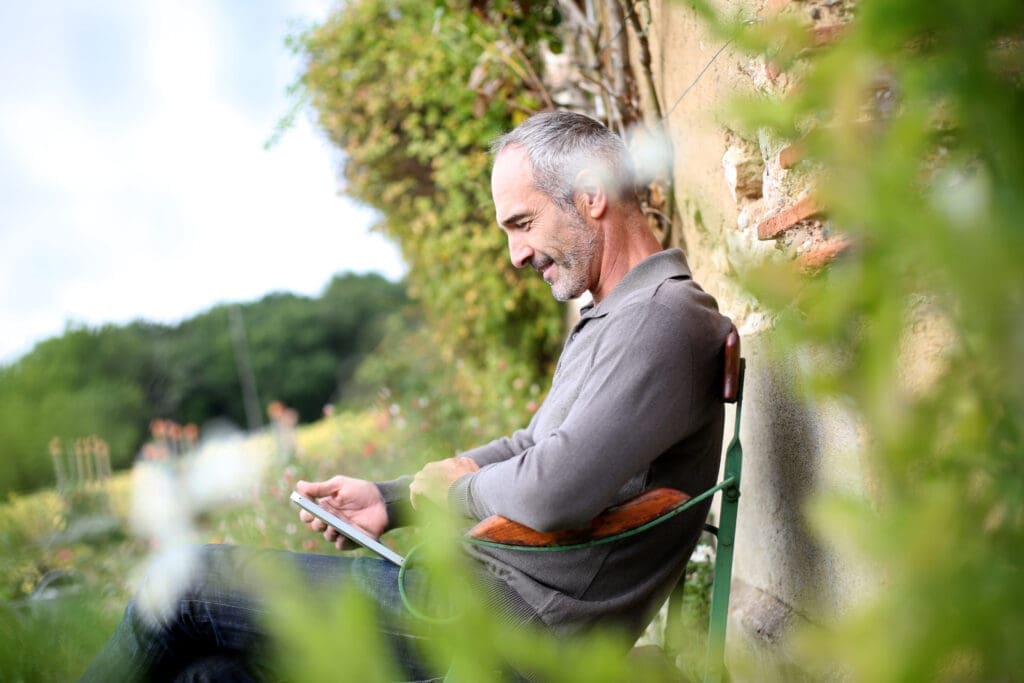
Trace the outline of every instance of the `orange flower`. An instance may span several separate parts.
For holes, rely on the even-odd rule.
[[[153,419],[150,424],[150,430],[153,437],[158,440],[165,438],[167,431],[167,425],[165,421],[161,419]]]
[[[285,412],[285,405],[281,402],[276,400],[269,403],[267,407],[267,415],[273,420],[277,420]]]

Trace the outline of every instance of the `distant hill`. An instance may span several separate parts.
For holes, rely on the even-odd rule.
[[[173,326],[138,321],[125,325],[71,326],[62,336],[48,339],[11,365],[0,367],[0,493],[29,490],[53,483],[53,470],[46,444],[55,436],[68,440],[97,433],[110,444],[114,467],[129,464],[144,439],[150,419],[159,418],[200,425],[214,419],[226,419],[242,427],[262,415],[269,401],[280,401],[297,411],[302,422],[321,416],[324,405],[344,398],[347,384],[363,358],[375,348],[383,334],[385,320],[409,305],[404,284],[391,282],[378,275],[336,275],[317,298],[277,292],[250,303],[220,305]],[[250,415],[247,419],[243,387],[249,387]]]

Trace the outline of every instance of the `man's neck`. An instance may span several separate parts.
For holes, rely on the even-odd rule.
[[[596,285],[590,290],[595,303],[600,303],[635,266],[650,256],[662,250],[661,245],[650,231],[643,217],[639,216],[628,222],[612,224],[605,230],[600,269]]]

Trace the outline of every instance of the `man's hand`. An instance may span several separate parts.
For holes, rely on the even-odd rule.
[[[410,501],[414,509],[419,509],[421,504],[425,499],[439,506],[445,507],[448,490],[456,479],[466,474],[478,471],[479,467],[475,461],[467,457],[455,457],[429,463],[415,475],[410,487]]]
[[[376,539],[387,529],[388,517],[386,507],[380,492],[372,482],[338,475],[322,482],[310,482],[300,481],[296,483],[296,489],[302,494],[343,519],[359,527]],[[327,541],[334,543],[340,551],[353,544],[335,530],[303,509],[299,514],[301,521],[314,531],[322,534]]]

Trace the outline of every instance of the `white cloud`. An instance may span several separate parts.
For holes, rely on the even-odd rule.
[[[9,361],[43,337],[61,333],[67,320],[95,324],[142,318],[171,322],[223,301],[253,299],[276,289],[316,295],[334,272],[375,270],[395,279],[405,272],[396,248],[368,230],[373,214],[336,195],[335,153],[303,118],[270,152],[261,147],[273,130],[273,120],[227,96],[233,78],[272,90],[281,115],[287,110],[285,68],[278,66],[270,74],[232,73],[231,65],[247,64],[222,49],[232,19],[206,2],[136,4],[133,9],[111,2],[100,11],[125,11],[120,23],[139,34],[125,44],[135,50],[115,57],[134,61],[143,84],[124,84],[112,102],[83,101],[83,88],[68,75],[63,33],[45,30],[52,18],[25,10],[19,26],[0,30],[0,42],[11,31],[38,31],[38,43],[20,42],[39,88],[15,91],[2,86],[8,67],[0,66],[0,180],[13,179],[0,194],[0,362]],[[295,64],[281,43],[285,25],[277,36],[262,36],[246,50],[274,50],[273,65]],[[325,2],[293,2],[293,10],[323,16]],[[224,12],[251,11],[244,5],[221,6]]]

